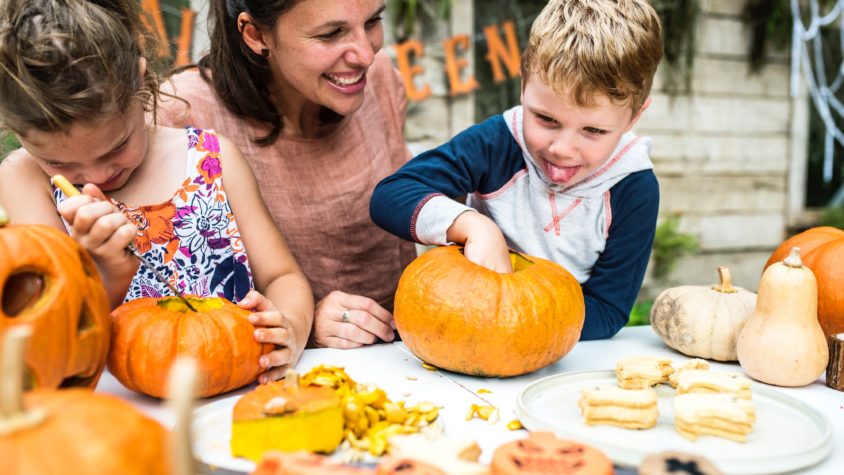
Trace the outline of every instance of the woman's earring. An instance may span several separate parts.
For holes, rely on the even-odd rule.
[[[268,49],[267,48],[263,48],[261,51],[261,56],[264,58],[268,58],[270,55],[270,53]]]

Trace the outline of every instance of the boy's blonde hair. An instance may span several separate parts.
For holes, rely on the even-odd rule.
[[[1,0],[0,5],[0,127],[7,128],[22,136],[32,129],[45,132],[68,132],[75,121],[92,122],[125,111],[132,100],[142,100],[146,110],[154,110],[158,91],[158,83],[152,64],[148,63],[145,72],[141,71],[140,58],[150,58],[149,49],[154,45],[142,25],[138,0]]]
[[[662,56],[662,34],[658,16],[647,0],[551,0],[533,23],[528,43],[522,58],[522,76],[524,81],[534,74],[550,85],[557,94],[566,95],[578,106],[587,107],[595,104],[596,96],[605,95],[615,103],[628,103],[636,114],[649,96],[655,72]]]

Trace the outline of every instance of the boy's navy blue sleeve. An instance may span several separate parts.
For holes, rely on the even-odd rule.
[[[611,201],[612,219],[605,249],[593,267],[590,277],[582,286],[586,305],[585,320],[580,339],[585,340],[611,338],[626,324],[642,284],[652,248],[659,205],[659,187],[656,177],[651,170],[644,170],[630,175],[611,188]]]
[[[375,188],[370,203],[370,216],[376,224],[389,232],[407,240],[416,240],[412,233],[413,217],[432,196],[444,195],[452,199],[475,192],[488,193],[503,187],[518,169],[525,166],[520,149],[508,129],[502,115],[496,115],[463,131],[448,142],[436,148],[417,155],[393,174],[382,180]]]

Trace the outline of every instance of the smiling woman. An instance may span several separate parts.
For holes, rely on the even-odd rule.
[[[173,75],[171,91],[188,102],[190,107],[179,101],[163,102],[158,119],[167,125],[212,127],[231,138],[244,154],[255,173],[261,193],[278,228],[282,229],[318,300],[311,343],[318,346],[353,347],[394,338],[392,310],[394,292],[403,267],[415,256],[413,244],[401,241],[376,227],[369,218],[368,205],[375,184],[411,158],[403,139],[406,99],[402,82],[383,49],[382,17],[385,9],[384,0],[213,0],[209,17],[211,45],[209,54],[201,59],[197,68]]]

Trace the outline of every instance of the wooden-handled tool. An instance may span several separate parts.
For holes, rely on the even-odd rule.
[[[170,291],[176,296],[191,310],[195,312],[197,311],[183,293],[162,275],[157,270],[154,265],[141,254],[136,248],[132,242],[124,249],[127,253],[137,258],[143,266],[153,274],[157,280],[167,286]],[[62,175],[56,175],[52,177],[53,183],[68,197],[79,195],[80,191],[74,186]]]

